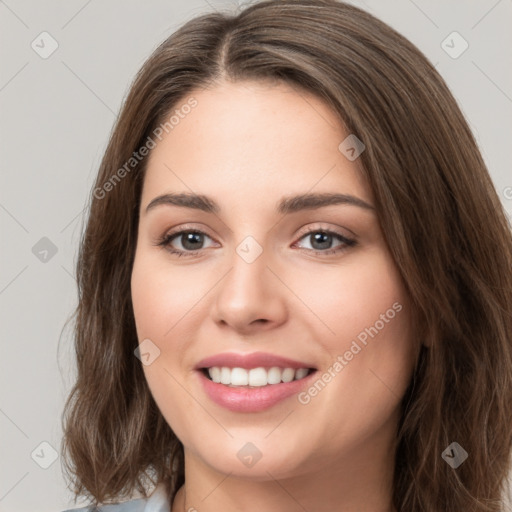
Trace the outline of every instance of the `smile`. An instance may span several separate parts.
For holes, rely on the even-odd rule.
[[[209,368],[204,368],[205,376],[215,383],[219,383],[231,387],[244,387],[248,388],[261,387],[283,383],[286,383],[302,379],[315,370],[308,368],[281,368],[276,366],[268,368],[260,367],[248,369],[237,367],[232,368],[215,366]]]
[[[311,386],[317,373],[316,369],[301,368],[259,367],[250,369],[221,367],[200,368],[196,373],[199,378],[201,387],[210,400],[223,408],[236,413],[257,413],[285,403],[285,399],[296,395]],[[248,384],[233,384],[246,382]],[[218,382],[214,381],[213,376],[215,380],[222,379]]]

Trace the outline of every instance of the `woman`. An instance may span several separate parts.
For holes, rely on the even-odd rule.
[[[502,499],[509,467],[512,438],[512,240],[510,228],[472,134],[446,84],[418,49],[389,27],[362,10],[334,0],[261,1],[235,17],[213,13],[191,20],[156,49],[138,74],[115,127],[96,180],[77,270],[80,298],[76,314],[77,381],[65,406],[63,450],[75,494],[90,496],[93,506],[115,502],[110,511],[361,511],[376,512],[505,511]],[[144,497],[128,501],[136,490]]]

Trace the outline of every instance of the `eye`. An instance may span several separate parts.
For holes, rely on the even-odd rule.
[[[198,254],[203,249],[204,239],[205,237],[211,240],[211,238],[205,233],[196,229],[183,229],[178,231],[166,234],[160,239],[158,241],[156,245],[166,248],[171,253],[180,256],[193,256]],[[177,248],[172,245],[177,243],[182,246]]]
[[[325,255],[337,253],[342,251],[357,244],[356,240],[348,238],[340,233],[330,230],[318,228],[308,228],[306,234],[301,237],[300,240],[305,239],[310,242],[311,248],[306,248],[307,251],[311,251]],[[334,248],[331,247],[332,243],[337,239],[341,242],[339,246]]]
[[[171,253],[179,257],[184,256],[186,257],[198,255],[205,247],[203,246],[205,238],[212,240],[207,234],[200,230],[183,228],[180,230],[168,233],[159,239],[155,245],[163,247]],[[307,239],[313,247],[300,249],[320,255],[327,255],[341,252],[358,244],[356,240],[348,238],[340,233],[331,230],[319,228],[309,228],[298,240]],[[332,243],[337,240],[341,243],[333,248]],[[176,248],[176,244],[182,246]]]

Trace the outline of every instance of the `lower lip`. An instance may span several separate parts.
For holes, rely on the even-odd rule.
[[[231,387],[218,383],[216,383],[206,377],[202,371],[198,371],[200,379],[206,393],[213,402],[234,412],[258,412],[269,408],[292,395],[299,393],[301,389],[308,385],[317,371],[314,371],[304,378],[286,383],[274,384],[255,388]]]

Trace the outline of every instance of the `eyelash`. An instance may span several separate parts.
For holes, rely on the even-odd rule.
[[[184,251],[174,248],[170,245],[173,240],[183,234],[188,233],[204,235],[210,238],[207,234],[202,231],[195,229],[190,229],[184,228],[184,229],[166,234],[163,237],[159,238],[155,245],[164,248],[172,254],[179,256],[191,257],[197,255],[203,250],[191,251]],[[340,240],[344,244],[337,248],[325,250],[326,251],[311,249],[300,249],[308,252],[312,252],[323,256],[342,252],[350,247],[357,245],[357,241],[353,239],[350,239],[334,231],[320,228],[308,228],[308,229],[298,240],[298,241],[313,233],[321,233],[329,235],[332,235]]]

